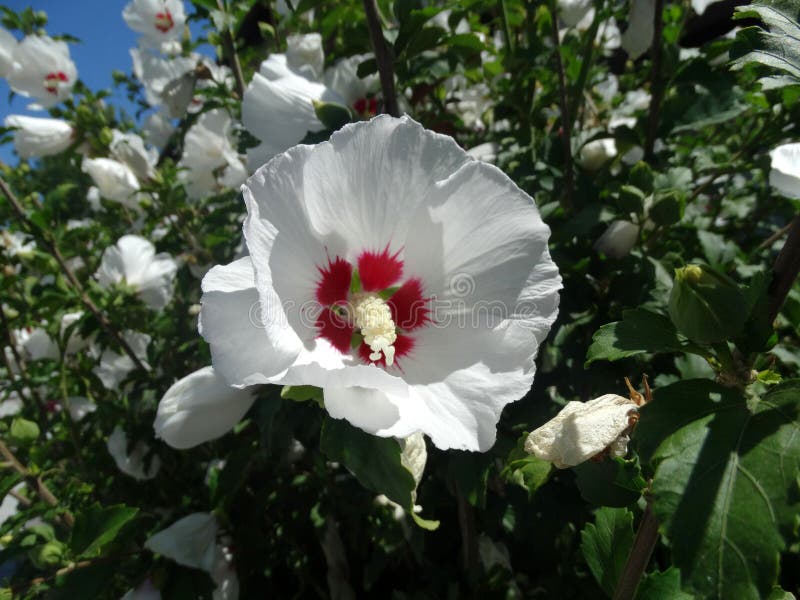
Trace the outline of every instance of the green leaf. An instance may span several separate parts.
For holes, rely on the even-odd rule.
[[[323,424],[320,436],[320,449],[330,460],[339,462],[345,466],[365,488],[386,496],[409,511],[412,506],[412,492],[416,486],[413,476],[401,463],[401,449],[399,443],[393,438],[382,438],[371,435],[351,425],[345,420],[326,418]]]
[[[668,192],[659,194],[656,198],[654,205],[650,208],[648,215],[654,222],[665,227],[679,222],[683,216],[685,202],[684,193],[674,190]]]
[[[684,587],[708,598],[747,600],[765,597],[775,586],[781,552],[786,546],[783,536],[792,535],[800,502],[797,486],[800,461],[798,410],[800,403],[800,380],[793,380],[773,388],[758,402],[748,402],[740,392],[690,398],[706,414],[680,428],[662,442],[654,454],[653,507],[671,544],[673,560],[681,570]]]
[[[625,508],[614,508],[602,507],[595,512],[595,524],[588,523],[581,533],[581,551],[593,575],[600,586],[608,595],[612,596],[623,569],[633,543],[634,536],[632,512]]]
[[[641,470],[637,459],[627,460],[619,458],[607,458],[599,462],[586,461],[572,468],[576,475],[576,483],[583,498],[592,504],[600,506],[622,507],[631,505],[639,499],[642,490],[646,487],[646,483],[641,474]]]
[[[506,465],[500,474],[506,481],[522,488],[528,493],[528,497],[532,498],[536,491],[548,480],[553,468],[553,464],[526,453],[523,446],[529,433],[525,432],[519,439],[516,446],[509,455]]]
[[[35,422],[27,420],[18,416],[12,422],[9,432],[10,441],[17,446],[26,446],[31,444],[39,437],[40,433],[39,427]]]
[[[339,129],[348,123],[352,121],[352,114],[347,107],[337,103],[312,100],[315,112],[317,117],[328,130],[334,131]]]
[[[317,387],[308,385],[292,386],[287,385],[282,388],[280,396],[283,399],[301,402],[312,400],[322,405],[323,399],[322,389]]]
[[[650,352],[674,352],[686,350],[685,343],[679,338],[676,330],[669,318],[644,309],[631,309],[623,312],[623,320],[602,326],[594,335],[587,353],[586,367],[596,360],[605,360],[614,361],[634,355]]]
[[[76,516],[75,524],[70,541],[70,547],[75,556],[88,557],[99,555],[101,548],[114,540],[124,525],[133,519],[138,512],[138,508],[121,505],[102,507],[96,503]]]
[[[694,596],[681,590],[680,583],[680,570],[671,567],[665,571],[661,572],[656,571],[645,575],[641,582],[636,595],[636,600],[692,600]]]
[[[479,508],[486,508],[486,497],[489,472],[493,463],[493,458],[488,453],[463,452],[453,451],[450,455],[449,470],[457,485],[459,493],[463,495],[470,504]]]
[[[767,29],[747,27],[739,31],[731,51],[732,69],[740,69],[746,64],[755,62],[787,72],[794,77],[800,79],[800,27],[797,22],[798,12],[797,5],[790,2],[755,2],[745,7],[738,7],[735,15],[737,19],[756,17],[761,19]]]

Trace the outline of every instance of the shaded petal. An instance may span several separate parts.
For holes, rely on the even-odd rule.
[[[213,514],[206,513],[193,513],[177,521],[170,526],[146,540],[144,546],[149,550],[169,558],[182,565],[211,572],[214,566],[216,537],[218,529],[217,521]]]

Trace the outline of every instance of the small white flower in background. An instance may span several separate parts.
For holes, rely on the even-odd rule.
[[[206,571],[210,574],[217,587],[213,595],[213,600],[237,600],[239,595],[239,584],[233,564],[233,556],[224,539],[218,541],[217,536],[219,527],[216,517],[209,513],[194,513],[180,519],[168,527],[148,539],[143,546],[149,550],[172,560],[181,565]]]
[[[222,189],[237,188],[247,179],[247,171],[234,147],[235,141],[232,134],[233,122],[228,112],[223,109],[214,109],[200,115],[197,121],[186,134],[184,142],[184,151],[178,166],[184,169],[178,176],[184,183],[190,199],[198,199]]]
[[[630,6],[627,29],[621,34],[621,45],[632,60],[636,60],[648,50],[653,43],[654,28],[655,0],[630,0]]]
[[[3,230],[0,233],[0,247],[7,256],[13,257],[18,255],[23,256],[30,254],[36,249],[36,242],[28,235],[18,231],[10,232]]]
[[[152,145],[157,148],[163,148],[167,143],[174,132],[175,128],[168,117],[163,110],[159,110],[150,114],[145,120],[142,129],[146,140]]]
[[[15,37],[8,31],[0,27],[0,77],[7,77],[13,70],[14,61],[13,56],[14,51],[18,43]]]
[[[72,89],[77,79],[77,70],[70,56],[67,44],[62,41],[56,41],[46,36],[28,35],[15,48],[13,54],[14,63],[12,72],[7,76],[9,85],[14,91],[24,96],[35,98],[38,102],[30,106],[30,108],[50,108],[70,97]]]
[[[478,160],[492,164],[496,162],[498,152],[500,148],[498,144],[493,141],[478,145],[466,151],[468,155]]]
[[[779,146],[770,152],[771,160],[771,169],[769,177],[770,185],[780,193],[791,198],[800,198],[800,143],[792,143]]]
[[[81,169],[91,177],[95,184],[101,197],[121,204],[129,208],[138,209],[140,184],[134,172],[125,164],[116,160],[107,158],[94,158],[84,157]]]
[[[19,502],[16,497],[10,494],[6,494],[0,503],[0,526],[9,518],[13,516],[18,512]],[[25,482],[18,484],[11,489],[18,492],[25,486]],[[2,548],[1,544],[0,548]]]
[[[377,115],[377,100],[376,95],[380,89],[380,82],[377,72],[360,79],[357,73],[359,64],[374,56],[370,54],[360,54],[340,59],[324,73],[324,82],[327,87],[339,95],[347,106],[360,118],[368,118]]]
[[[133,61],[133,68],[134,74],[144,86],[146,101],[154,107],[163,105],[169,118],[182,118],[192,98],[196,79],[194,72],[200,59],[199,55],[194,54],[187,57],[182,56],[166,59],[145,49],[136,48],[129,50]]]
[[[607,451],[611,456],[622,457],[626,455],[630,431],[638,419],[638,409],[645,401],[645,397],[634,390],[626,378],[630,393],[630,399],[614,394],[607,394],[587,402],[571,401],[552,419],[528,435],[524,445],[525,451],[543,460],[552,462],[556,467],[561,469],[575,466],[594,457],[601,456]],[[646,397],[649,401],[650,391],[645,379]]]
[[[134,133],[123,133],[117,130],[112,130],[112,140],[109,147],[111,154],[119,161],[127,165],[139,180],[153,179],[155,173],[155,168],[158,158],[158,153],[154,148],[146,149],[142,138]]]
[[[154,426],[156,437],[162,439],[173,448],[186,449],[219,437],[231,430],[243,417],[252,405],[255,398],[254,390],[233,388],[214,372],[214,368],[209,366],[194,372],[179,380],[168,389],[159,403]]]
[[[591,14],[593,16],[594,13],[592,0],[558,0],[557,4],[558,14],[561,20],[569,27],[574,27]],[[591,16],[589,19],[591,25]]]
[[[145,462],[145,457],[150,453],[150,447],[141,440],[135,443],[129,455],[128,452],[128,441],[127,436],[123,429],[118,424],[107,440],[107,449],[121,472],[139,481],[151,479],[155,477],[160,467],[160,458],[154,454],[149,461],[149,467]]]
[[[497,421],[504,406],[524,396],[533,382],[537,349],[556,317],[561,279],[546,247],[549,233],[532,199],[497,168],[469,157],[451,138],[428,131],[411,119],[382,116],[343,127],[327,142],[313,146],[296,146],[258,170],[242,188],[248,213],[243,230],[250,256],[213,269],[203,278],[199,330],[210,345],[215,372],[236,387],[267,383],[323,387],[326,412],[378,436],[403,438],[421,430],[439,447],[486,451],[495,442]],[[487,315],[478,309],[488,303],[506,308],[502,314]]]
[[[106,347],[99,358],[99,364],[92,370],[106,388],[110,390],[117,390],[124,379],[136,366],[131,358],[125,353],[119,353]],[[147,361],[147,348],[151,340],[150,336],[143,333],[126,330],[122,335],[140,361],[149,369]]]
[[[602,253],[613,258],[620,258],[627,255],[631,250],[638,240],[639,232],[639,226],[629,221],[623,220],[616,220],[611,223],[603,234],[597,241],[594,246],[595,251]]]
[[[159,310],[168,304],[172,297],[177,266],[175,260],[167,253],[156,254],[154,245],[144,238],[134,235],[126,235],[119,239],[116,245],[106,248],[102,256],[101,263],[96,275],[100,286],[104,288],[108,288],[123,281],[136,290],[143,302],[152,309]]]
[[[52,340],[44,329],[29,327],[13,331],[16,345],[22,352],[27,360],[35,361],[45,359],[55,360],[60,356],[57,344]]]
[[[19,156],[24,159],[48,156],[60,153],[67,149],[73,142],[74,130],[70,124],[60,119],[40,118],[18,115],[9,115],[4,122],[5,126],[17,128],[14,134],[14,146]]]
[[[310,80],[320,80],[323,74],[324,64],[324,53],[322,45],[322,36],[318,33],[311,33],[307,34],[289,35],[286,40],[287,45],[286,58],[289,65],[295,66],[298,73]]]
[[[182,0],[133,0],[124,7],[122,15],[129,28],[143,35],[140,43],[145,46],[157,49],[163,52],[175,53],[180,51],[180,40],[184,32],[186,17]]]
[[[691,0],[691,4],[693,9],[698,16],[703,15],[708,7],[708,6],[719,0]]]
[[[21,410],[24,404],[21,396],[16,390],[12,390],[6,394],[0,394],[0,418],[17,415]],[[8,352],[6,352],[8,364],[12,365],[12,371],[16,365],[12,362],[14,361],[13,354],[9,355],[11,350],[7,347],[3,349]],[[28,388],[23,388],[24,393],[28,393]]]
[[[97,406],[95,403],[84,397],[69,397],[67,400],[67,406],[71,419],[76,422],[79,422],[89,414],[97,410]]]
[[[597,171],[617,155],[616,143],[614,138],[603,138],[594,140],[587,143],[582,147],[577,157],[577,161],[580,166],[588,171]]]

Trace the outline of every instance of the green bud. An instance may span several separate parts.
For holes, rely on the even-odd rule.
[[[747,315],[747,305],[743,294],[735,282],[725,275],[704,264],[687,266],[676,270],[674,283],[670,297],[668,310],[672,321],[678,330],[692,341],[701,344],[713,344],[734,338],[742,331]]]
[[[35,422],[20,418],[15,418],[12,422],[10,429],[9,436],[12,443],[17,446],[26,446],[32,443],[39,437],[40,431],[38,426]]]
[[[100,131],[98,138],[100,142],[103,146],[108,146],[111,144],[113,137],[112,131],[109,128],[105,127]]]
[[[35,566],[40,569],[47,569],[58,566],[63,562],[64,554],[64,546],[61,542],[55,541],[51,541],[31,549],[28,553],[28,557]]]

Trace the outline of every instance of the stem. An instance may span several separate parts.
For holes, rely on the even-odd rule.
[[[774,322],[790,290],[800,271],[800,215],[796,215],[792,221],[789,228],[787,239],[777,258],[773,267],[773,277],[768,291],[769,309],[769,323]]]
[[[473,587],[475,583],[478,572],[478,558],[479,560],[474,509],[469,503],[456,483],[456,492],[458,516],[458,520],[461,534],[462,546],[462,565],[467,582]]]
[[[561,48],[558,29],[557,10],[555,0],[550,0],[549,7],[551,14],[552,34],[555,51],[555,57],[559,83],[561,119],[562,123],[562,131],[561,135],[564,155],[565,187],[564,194],[562,198],[562,207],[565,212],[571,212],[574,186],[573,177],[573,160],[571,146],[571,120],[567,96],[567,90],[565,74],[560,50]]]
[[[570,114],[577,116],[582,104],[582,100],[584,96],[584,89],[592,64],[594,52],[595,40],[601,20],[601,15],[603,11],[598,9],[595,13],[593,21],[588,31],[585,33],[586,37],[585,44],[581,58],[581,69],[579,73],[578,79],[574,87],[570,107]]]
[[[659,119],[659,113],[664,91],[660,75],[662,56],[663,26],[663,18],[664,0],[655,0],[652,66],[651,71],[651,99],[645,151],[645,156],[648,160],[652,160]]]
[[[633,545],[614,592],[613,600],[633,600],[640,582],[644,574],[655,546],[658,540],[658,523],[649,501],[641,519]]]
[[[503,32],[507,50],[507,54],[513,54],[514,50],[514,45],[509,23],[508,19],[507,8],[505,0],[499,0],[499,5],[503,28],[502,32]]]
[[[67,264],[58,247],[46,232],[40,230],[27,216],[22,206],[4,180],[0,177],[0,190],[10,202],[19,219],[38,240],[45,246],[56,261],[70,284],[77,293],[82,303],[94,316],[100,323],[103,328],[119,345],[130,358],[138,369],[147,371],[144,365],[118,330],[115,329],[107,317],[84,291],[83,287]]]
[[[380,79],[384,104],[384,109],[386,113],[394,117],[398,117],[399,113],[394,80],[393,57],[384,37],[378,16],[375,0],[363,0],[363,4]]]
[[[34,475],[22,464],[5,444],[1,439],[0,441],[0,454],[11,466],[15,470],[26,479],[27,483],[39,496],[42,500],[52,507],[58,507],[59,503],[57,499],[42,480],[38,477]],[[70,527],[74,526],[74,518],[70,512],[66,510],[60,515],[66,525]]]
[[[227,61],[229,62],[235,78],[236,88],[239,98],[243,98],[244,91],[246,87],[241,66],[235,47],[233,37],[227,25],[221,33],[224,52],[227,56]],[[227,13],[223,0],[217,0],[218,9],[222,12]]]

